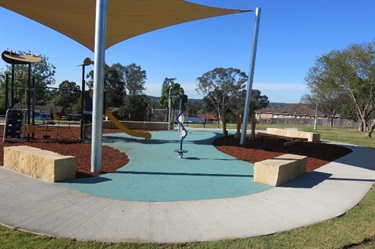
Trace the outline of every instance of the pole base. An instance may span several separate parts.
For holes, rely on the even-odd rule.
[[[176,151],[179,155],[179,158],[183,158],[183,154],[189,152],[186,150],[175,150],[175,153]]]

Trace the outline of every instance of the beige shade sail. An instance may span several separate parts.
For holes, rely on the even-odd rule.
[[[2,59],[6,62],[12,64],[21,64],[36,63],[40,61],[41,61],[42,58],[31,54],[32,55],[21,55],[14,53],[13,53],[10,51],[4,51],[2,54]]]
[[[245,12],[247,10],[238,10],[214,8],[191,3],[180,0],[108,0],[106,39],[106,49],[126,39],[154,30],[169,26],[194,20],[223,15]],[[96,0],[0,0],[0,6],[36,21],[49,27],[67,36],[83,45],[93,51],[95,42],[95,22]]]

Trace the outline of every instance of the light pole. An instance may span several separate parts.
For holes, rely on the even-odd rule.
[[[314,130],[318,129],[317,128],[317,119],[318,107],[318,103],[316,99],[315,113],[314,122]]]
[[[168,120],[167,118],[168,124],[168,130],[171,130],[171,94],[172,86],[174,82],[175,79],[176,81],[176,78],[165,78],[165,81],[168,82],[169,86],[168,103]]]

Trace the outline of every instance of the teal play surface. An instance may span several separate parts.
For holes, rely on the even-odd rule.
[[[106,134],[103,138],[103,144],[113,147],[126,153],[130,159],[129,163],[115,172],[95,177],[76,179],[69,182],[59,183],[63,186],[94,195],[108,198],[133,201],[148,201],[155,202],[178,201],[212,199],[234,197],[252,194],[269,189],[270,186],[253,182],[253,164],[238,160],[217,150],[212,144],[213,140],[222,134],[218,131],[208,130],[188,129],[188,134],[183,143],[183,149],[188,151],[181,159],[175,151],[179,149],[180,138],[177,131],[153,131],[151,140],[131,137],[124,133]]]

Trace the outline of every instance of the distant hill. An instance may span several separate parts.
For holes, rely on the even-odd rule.
[[[203,99],[193,99],[189,98],[188,101],[192,102],[196,102],[204,104],[203,103]],[[147,96],[151,101],[155,101],[159,100],[160,97],[152,96]]]
[[[290,103],[274,102],[270,102],[269,105],[269,107],[274,107],[281,106],[290,105]],[[203,99],[194,99],[188,98],[189,102],[197,102],[195,103],[204,104]],[[150,96],[146,96],[152,101],[156,101],[161,97]]]
[[[150,96],[147,95],[147,98],[152,101],[155,101],[159,100],[160,97]]]
[[[270,102],[269,105],[269,107],[275,107],[280,106],[291,105],[288,103],[274,102]]]

